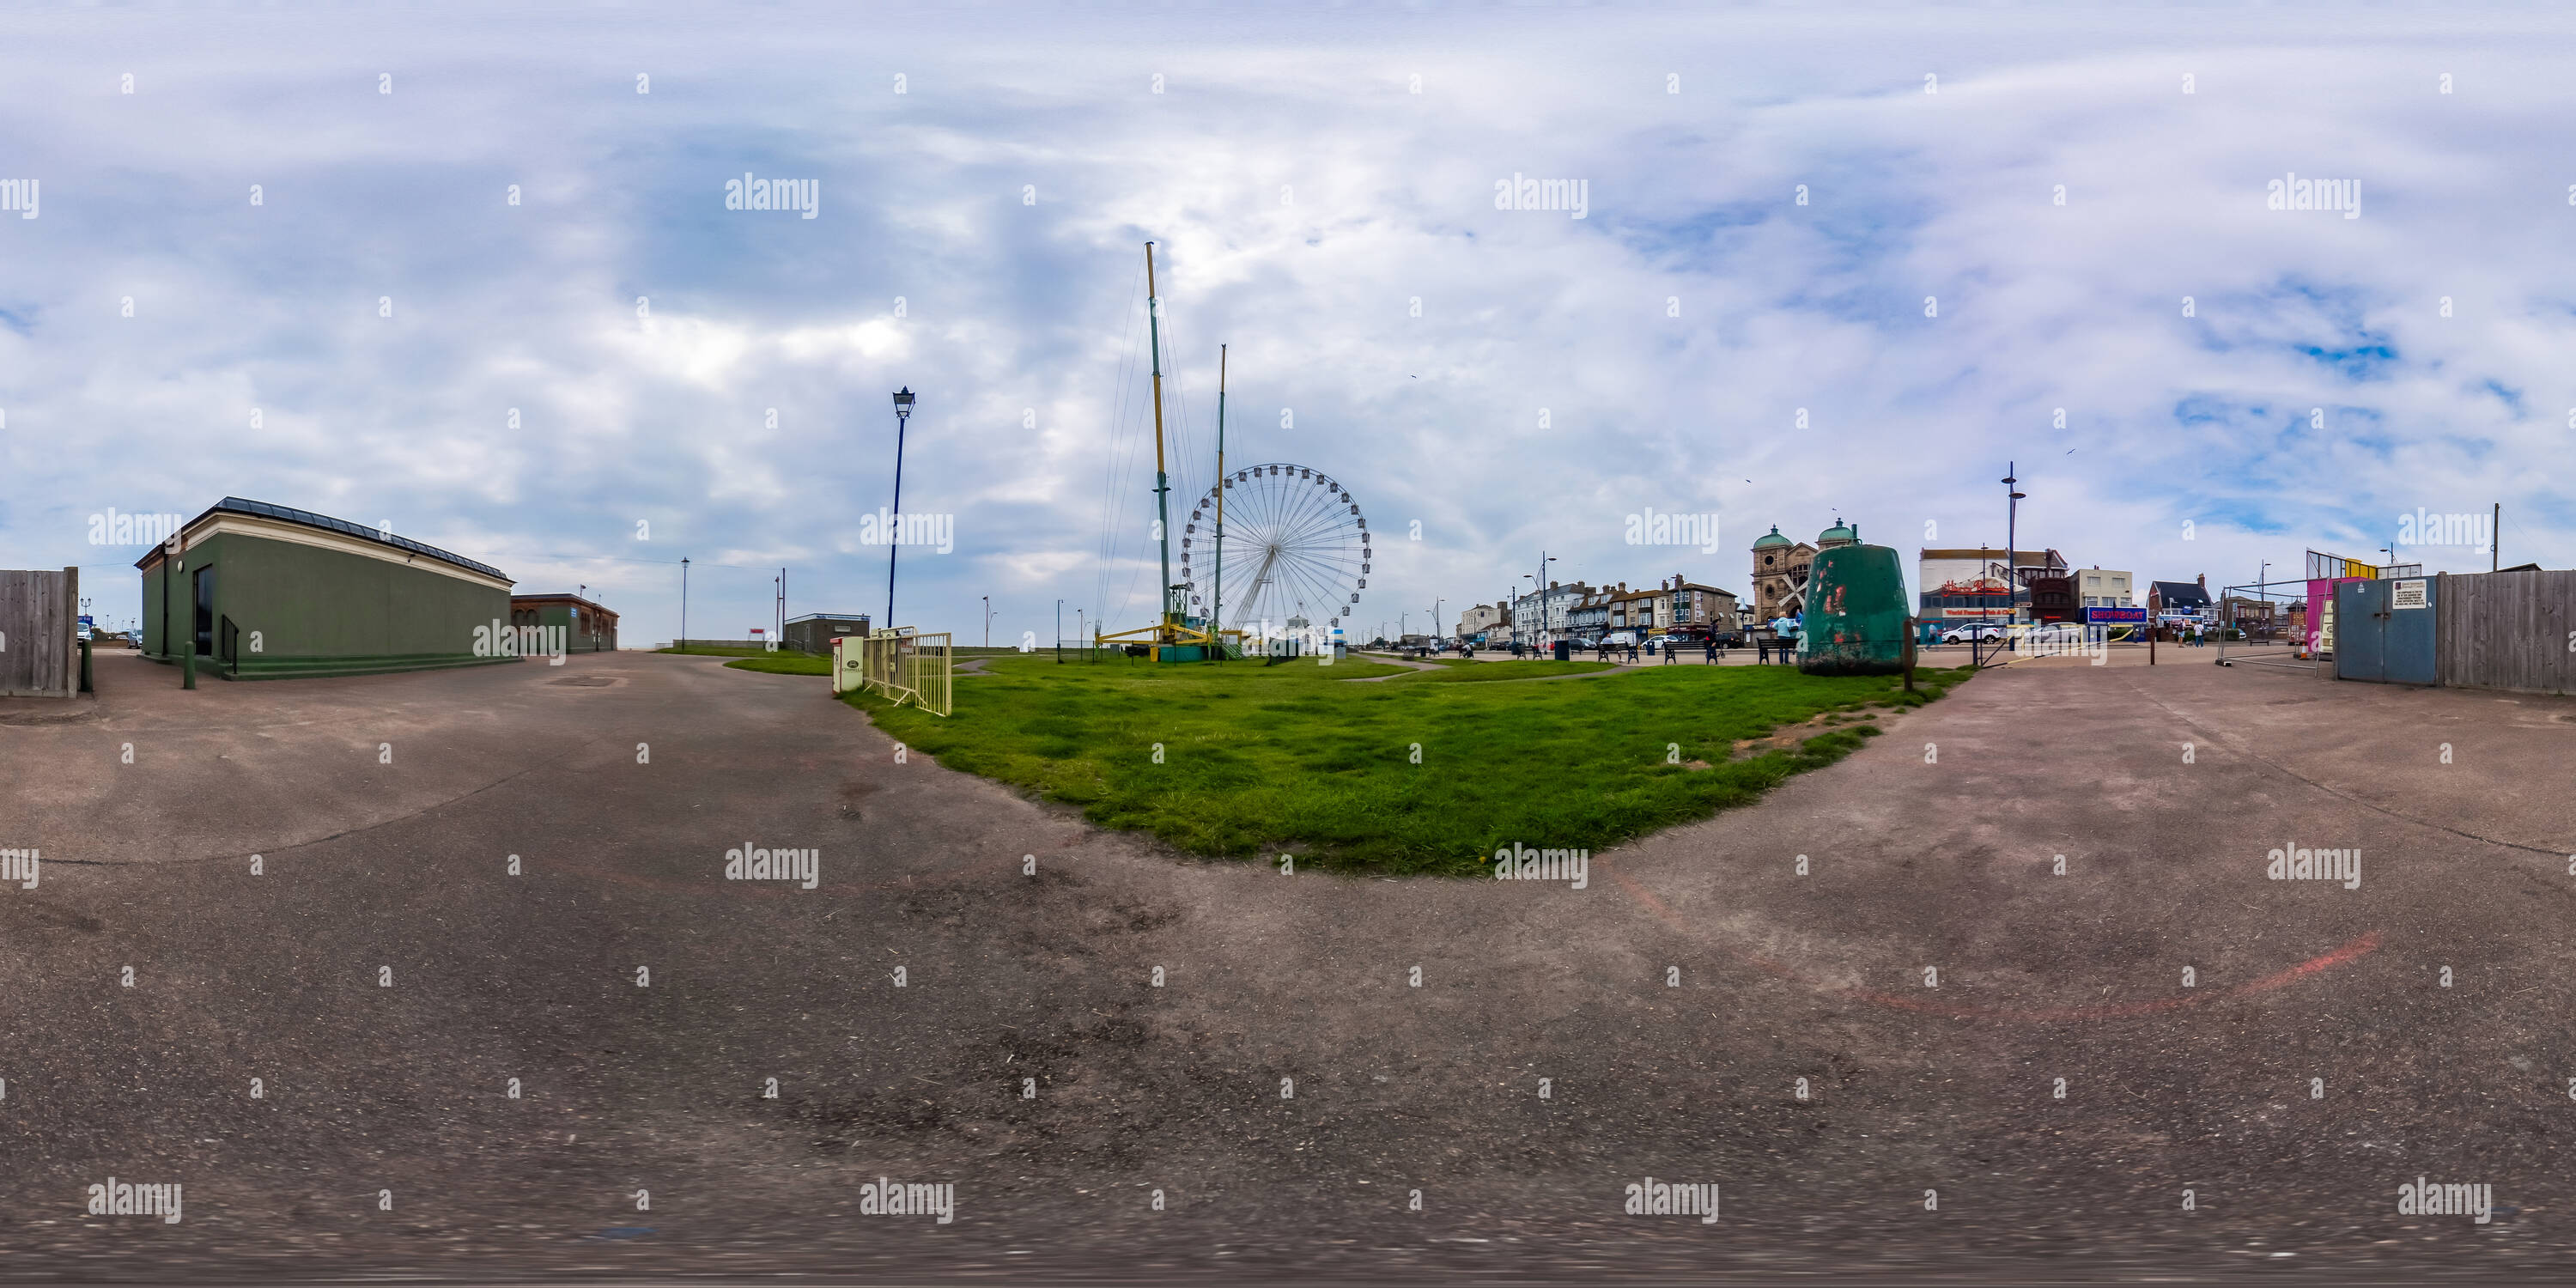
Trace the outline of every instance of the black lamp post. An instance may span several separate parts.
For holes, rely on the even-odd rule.
[[[894,484],[894,513],[897,531],[889,534],[889,581],[888,604],[884,629],[893,630],[895,626],[894,605],[896,558],[899,551],[900,521],[900,479],[904,434],[909,415],[915,402],[915,395],[906,386],[892,395],[893,403],[898,416],[898,446]]]

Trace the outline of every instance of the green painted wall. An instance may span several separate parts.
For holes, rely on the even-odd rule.
[[[474,664],[494,660],[474,656],[474,628],[509,619],[509,593],[429,570],[331,549],[223,532],[189,548],[175,591],[163,583],[167,560],[143,573],[145,653],[172,662],[190,641],[190,584],[197,568],[211,563],[215,570],[215,612],[231,619],[240,633],[239,660],[241,677],[348,674]],[[177,617],[165,644],[164,613]],[[220,663],[201,659],[200,668],[221,671]],[[261,651],[251,652],[252,632],[260,634]]]

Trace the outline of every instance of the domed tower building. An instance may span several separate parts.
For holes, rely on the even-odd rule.
[[[1837,517],[1835,524],[1822,532],[1817,539],[1816,548],[1822,550],[1860,544],[1856,526],[1847,524]]]
[[[1795,617],[1804,611],[1804,591],[1818,547],[1804,542],[1794,542],[1781,534],[1776,524],[1771,531],[1753,542],[1751,574],[1754,599],[1754,621],[1764,623],[1782,616]],[[1849,530],[1837,527],[1828,533]],[[1856,542],[1856,535],[1842,543]]]

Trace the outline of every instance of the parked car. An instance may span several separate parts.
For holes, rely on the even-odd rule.
[[[1941,641],[1946,644],[2001,640],[2008,634],[2004,626],[1996,624],[1968,624],[1947,629],[1941,636]]]

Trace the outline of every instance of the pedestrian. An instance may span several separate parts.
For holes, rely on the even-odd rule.
[[[1766,636],[1757,636],[1758,664],[1768,664],[1770,660],[1770,639]]]
[[[1664,642],[1662,648],[1662,662],[1666,665],[1673,664],[1676,660],[1675,655],[1678,650],[1676,641],[1668,638]]]
[[[1639,645],[1632,641],[1627,647],[1627,663],[1634,664],[1639,661]]]
[[[1716,664],[1719,654],[1716,639],[1712,637],[1704,643],[1704,663],[1709,664]]]

